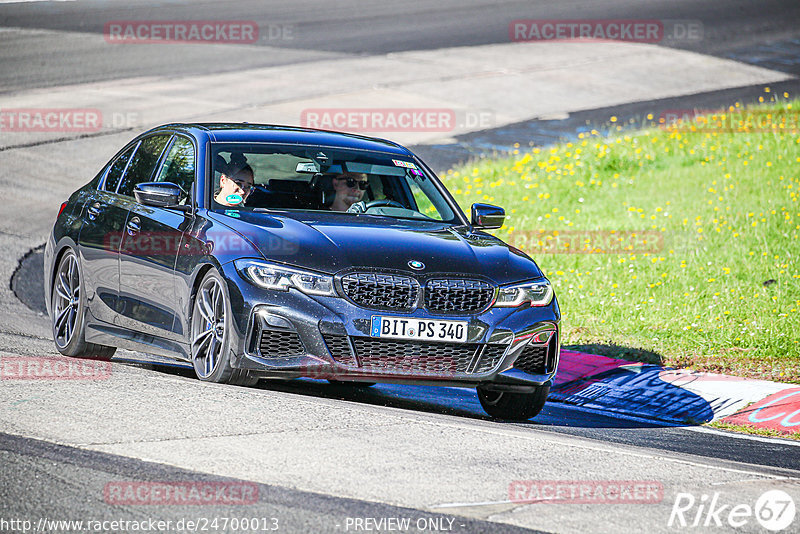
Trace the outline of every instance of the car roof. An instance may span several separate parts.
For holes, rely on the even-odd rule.
[[[199,137],[207,136],[211,142],[277,143],[327,146],[378,151],[406,155],[411,155],[410,151],[398,144],[388,140],[346,133],[290,126],[246,123],[174,123],[162,125],[150,131],[169,129],[184,132]]]

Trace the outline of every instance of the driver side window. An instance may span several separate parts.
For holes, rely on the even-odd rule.
[[[162,153],[170,137],[169,135],[153,135],[142,140],[139,145],[130,162],[119,186],[117,192],[121,195],[132,197],[135,185],[141,183],[150,181]]]
[[[190,190],[195,178],[195,151],[192,142],[188,139],[180,136],[176,136],[156,176],[155,181],[160,182],[169,182],[174,183],[180,187],[183,191],[179,203],[184,205],[187,201]]]
[[[134,144],[113,162],[107,172],[103,188],[107,191],[116,192],[120,180],[134,151],[138,144]]]

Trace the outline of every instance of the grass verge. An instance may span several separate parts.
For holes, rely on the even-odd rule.
[[[448,171],[443,180],[464,208],[477,201],[503,206],[507,213],[506,225],[495,234],[531,255],[552,281],[563,313],[562,340],[567,348],[664,365],[800,384],[800,273],[797,256],[800,246],[800,120],[800,101],[773,95],[766,88],[764,105],[747,108],[739,107],[687,121],[604,137],[596,132],[581,135],[577,141],[518,152],[511,158],[481,161]]]

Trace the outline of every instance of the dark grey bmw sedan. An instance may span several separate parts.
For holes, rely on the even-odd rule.
[[[503,209],[475,203],[468,219],[429,167],[406,148],[389,141],[348,134],[291,127],[248,124],[168,124],[143,133],[120,150],[89,183],[74,192],[61,208],[45,249],[45,291],[56,347],[67,356],[110,360],[117,347],[162,355],[190,362],[200,380],[248,385],[263,379],[319,378],[364,387],[379,382],[474,387],[486,412],[500,419],[523,420],[535,416],[545,403],[559,360],[559,308],[551,285],[531,257],[485,232],[503,225]]]

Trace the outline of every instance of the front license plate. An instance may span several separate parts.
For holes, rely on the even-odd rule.
[[[468,321],[438,320],[404,317],[371,316],[371,336],[375,337],[401,339],[458,342],[466,342]]]

